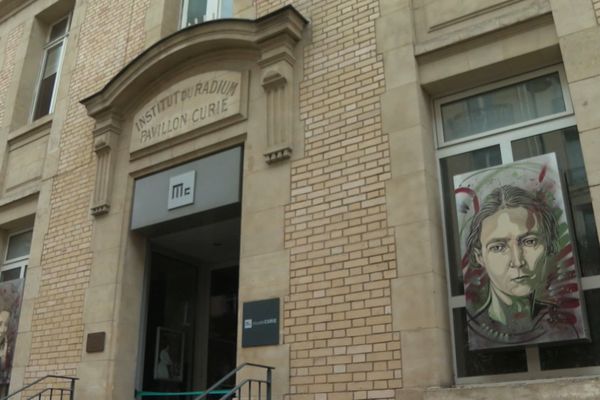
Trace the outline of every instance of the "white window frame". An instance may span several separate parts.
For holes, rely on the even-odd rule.
[[[206,18],[203,22],[219,19],[221,18],[222,10],[222,0],[207,0],[207,5]],[[181,12],[180,21],[180,28],[182,29],[196,24],[198,23],[191,24],[187,24],[187,17],[189,6],[190,0],[182,0]]]
[[[565,73],[563,68],[559,66],[552,66],[532,72],[508,79],[475,88],[467,91],[458,93],[440,98],[434,101],[436,137],[436,142],[438,149],[455,145],[464,142],[475,141],[483,137],[495,135],[502,132],[510,131],[552,120],[559,119],[566,116],[573,115],[574,112],[570,95],[568,89]],[[558,73],[565,105],[565,111],[522,122],[475,134],[466,137],[448,141],[444,140],[443,133],[443,124],[441,111],[442,105],[483,93],[533,79],[545,75],[556,73]]]
[[[0,267],[0,273],[2,272],[9,271],[15,269],[20,268],[19,279],[24,279],[26,272],[26,268],[28,265],[30,257],[30,254],[20,257],[13,258],[11,259],[7,259],[10,241],[11,237],[19,235],[24,233],[34,231],[30,228],[14,232],[8,235],[4,252],[4,256],[2,265]]]
[[[62,46],[60,52],[56,80],[53,88],[49,110],[47,115],[53,114],[56,101],[57,93],[60,82],[63,61],[67,43],[67,39],[69,35],[71,22],[71,12],[69,14],[59,19],[48,27],[46,35],[46,41],[43,50],[44,54],[42,58],[42,62],[38,72],[37,82],[35,86],[35,90],[33,98],[33,105],[30,114],[30,120],[32,123],[35,119],[35,112],[43,79],[43,75],[48,55],[49,50],[62,42]],[[67,18],[67,24],[65,32],[62,36],[50,41],[50,37],[53,27],[65,20]],[[42,116],[37,119],[44,117]]]
[[[26,258],[26,259],[19,261],[5,264],[0,267],[0,274],[4,272],[9,271],[16,269],[20,269],[19,274],[19,278],[17,279],[22,279],[25,277],[26,271],[29,261],[29,257]]]
[[[572,103],[562,66],[553,66],[529,73],[438,99],[434,101],[434,108],[437,151],[437,162],[438,176],[442,176],[440,159],[492,146],[499,146],[502,164],[513,162],[511,141],[576,126]],[[443,141],[443,127],[441,117],[441,106],[450,102],[529,80],[558,71],[567,111],[473,135],[457,140]],[[522,382],[541,379],[554,379],[564,377],[572,377],[600,375],[600,366],[546,370],[542,371],[537,345],[525,347],[528,368],[526,372],[465,377],[458,377],[458,369],[453,314],[454,309],[466,307],[465,295],[452,296],[452,289],[450,255],[446,218],[442,218],[444,237],[444,246],[447,280],[449,318],[453,359],[453,372],[455,383],[461,385],[508,382]],[[581,277],[582,291],[600,289],[600,275]],[[443,216],[445,207],[443,196],[440,196],[440,205]],[[442,178],[438,183],[438,190],[443,193]]]

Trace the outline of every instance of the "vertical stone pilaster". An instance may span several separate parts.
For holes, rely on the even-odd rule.
[[[296,83],[294,79],[296,59],[294,55],[295,47],[300,38],[298,34],[279,35],[260,42],[262,54],[259,64],[263,69],[262,86],[266,93],[267,141],[267,147],[264,154],[265,160],[269,164],[290,158],[293,150],[294,100]]]
[[[262,84],[266,93],[267,103],[267,149],[264,155],[266,163],[271,163],[291,157],[292,151],[292,130],[293,126],[292,119],[293,109],[292,86],[289,82],[288,74],[282,73],[274,69],[271,69],[266,71]]]
[[[382,130],[389,137],[390,147],[391,177],[386,182],[387,223],[394,229],[397,258],[397,278],[393,279],[391,292],[392,302],[393,326],[401,335],[400,345],[402,357],[403,388],[398,391],[398,398],[420,398],[424,388],[432,386],[444,386],[450,384],[452,379],[452,355],[449,337],[447,297],[439,205],[434,136],[428,96],[422,89],[414,49],[415,39],[413,29],[406,28],[414,24],[414,11],[409,2],[381,2],[381,17],[377,19],[377,50],[382,52],[385,69],[385,92],[382,96]]]
[[[96,154],[96,174],[91,212],[95,216],[101,215],[107,213],[110,209],[110,197],[111,193],[114,159],[114,149],[116,148],[121,129],[120,124],[121,118],[114,113],[109,113],[97,120],[96,127],[94,131],[94,150]]]
[[[600,117],[597,111],[597,105],[600,100],[600,27],[597,20],[598,10],[598,1],[578,0],[569,1],[559,0],[550,0],[567,79],[575,113],[588,180],[597,226],[600,226],[600,160],[596,146],[600,138]]]

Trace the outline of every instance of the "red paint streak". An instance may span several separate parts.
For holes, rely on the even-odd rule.
[[[568,298],[559,298],[557,302],[559,307],[564,308],[577,308],[581,305],[579,299],[575,298],[570,298],[566,297]]]
[[[469,195],[472,198],[474,211],[475,214],[479,212],[479,202],[478,198],[476,194],[472,189],[465,187],[460,187],[455,190],[455,194],[461,193],[465,193]]]
[[[574,259],[575,258],[572,257],[568,258],[568,259],[564,261],[564,266],[567,267],[573,266],[575,263]]]
[[[572,245],[570,244],[566,246],[556,255],[555,260],[559,261],[570,253],[572,252]]]
[[[555,313],[554,317],[557,322],[565,323],[570,325],[574,325],[578,321],[577,320],[576,316],[568,312],[561,312],[556,314]]]
[[[561,285],[560,285],[555,288],[551,290],[551,294],[555,297],[560,298],[565,298],[565,296],[568,296],[579,291],[579,288],[577,283],[566,283]]]
[[[461,268],[463,268],[467,266],[469,262],[469,258],[467,254],[465,254],[462,259],[461,262]]]
[[[544,165],[541,170],[538,177],[538,182],[542,182],[546,174],[547,170],[547,165]]]

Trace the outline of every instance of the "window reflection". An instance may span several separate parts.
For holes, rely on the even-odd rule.
[[[441,105],[441,111],[444,137],[444,141],[451,141],[477,134],[567,111],[561,87],[558,72],[522,82]]]

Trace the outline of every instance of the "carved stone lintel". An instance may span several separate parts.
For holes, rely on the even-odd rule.
[[[97,163],[95,184],[91,210],[91,214],[96,216],[108,213],[110,209],[110,198],[112,185],[114,157],[114,150],[118,144],[118,140],[121,130],[120,117],[114,113],[109,112],[97,117],[94,132],[94,150],[96,154]]]

